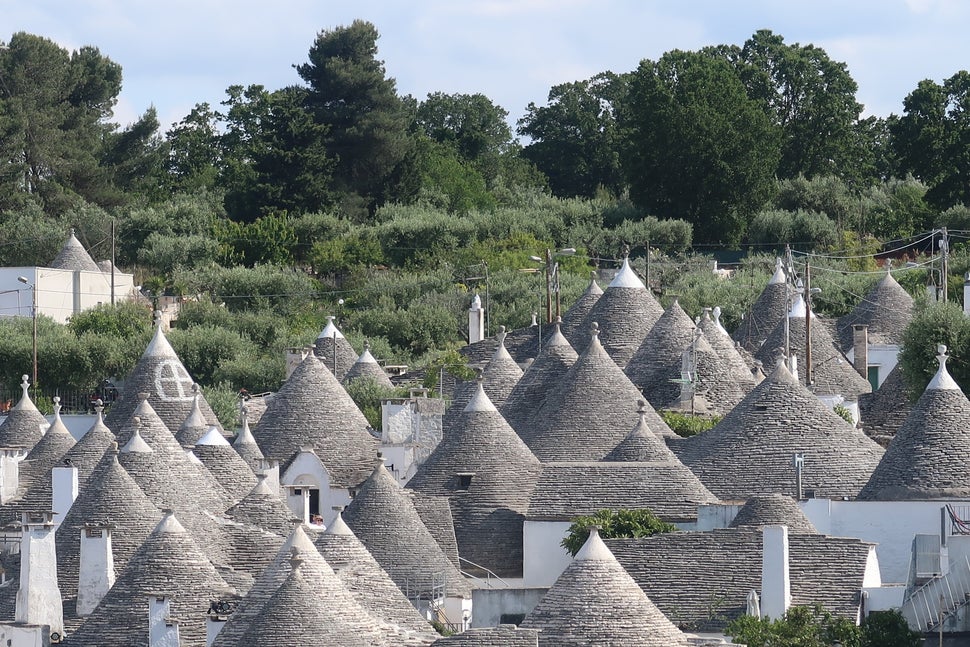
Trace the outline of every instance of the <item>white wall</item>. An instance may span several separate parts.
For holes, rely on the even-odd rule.
[[[898,355],[901,349],[896,345],[874,344],[869,344],[867,354],[867,362],[870,367],[875,366],[879,366],[878,381],[878,386],[881,386],[884,380],[893,369],[898,362]],[[850,362],[854,362],[854,348],[847,353],[847,357]]]
[[[939,535],[941,527],[941,510],[947,504],[966,506],[970,505],[970,501],[905,501],[901,502],[839,501],[819,500],[804,501],[803,510],[819,531],[833,536],[852,537],[875,543],[883,582],[888,584],[905,583],[908,577],[914,536],[918,534]]]
[[[30,287],[18,281],[18,276],[26,277],[32,285],[36,285],[38,313],[52,318],[59,323],[66,323],[69,317],[78,312],[94,307],[99,304],[111,302],[111,273],[63,270],[50,268],[16,267],[12,268],[0,268],[0,316],[31,316],[33,297]],[[133,275],[115,271],[115,301],[129,299],[134,293]]]
[[[550,587],[571,562],[572,558],[566,550],[559,545],[568,532],[570,522],[526,521],[523,530],[524,565],[523,580],[525,587]]]

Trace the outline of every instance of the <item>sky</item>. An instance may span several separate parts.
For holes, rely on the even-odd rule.
[[[671,49],[692,50],[715,44],[741,44],[758,29],[770,29],[790,43],[813,44],[824,49],[832,59],[845,63],[859,87],[857,98],[864,106],[864,115],[886,116],[901,113],[903,100],[923,78],[941,81],[970,66],[970,1],[953,0],[229,0],[0,0],[0,42],[21,31],[47,37],[69,50],[91,44],[123,67],[123,89],[115,110],[115,122],[127,124],[154,105],[164,129],[183,118],[198,103],[219,104],[230,85],[261,84],[271,90],[302,82],[293,66],[307,61],[308,50],[319,33],[363,19],[373,23],[379,32],[378,55],[400,92],[422,100],[430,93],[481,93],[508,111],[512,124],[524,115],[529,102],[544,106],[549,90],[557,84],[585,79],[604,71],[629,72],[644,59],[656,60]]]

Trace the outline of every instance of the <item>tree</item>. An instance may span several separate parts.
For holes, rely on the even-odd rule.
[[[168,181],[166,175],[168,148],[158,131],[160,126],[155,108],[151,107],[135,122],[121,130],[106,133],[100,164],[106,168],[113,186],[123,193],[126,201],[141,197],[153,203],[167,197]]]
[[[472,94],[448,94],[437,92],[428,95],[427,99],[418,105],[416,118],[418,124],[431,139],[454,150],[462,161],[468,163],[478,171],[489,185],[493,182],[501,170],[501,157],[508,152],[512,144],[511,129],[507,122],[508,112],[480,93]]]
[[[77,202],[78,196],[99,204],[114,204],[118,199],[117,193],[110,190],[110,181],[97,163],[103,137],[113,127],[107,123],[121,86],[121,67],[92,47],[84,47],[70,53],[48,39],[20,32],[13,35],[7,48],[0,50],[0,77],[3,83],[0,98],[0,183],[0,208],[14,205],[26,199],[38,202],[50,213],[61,213]]]
[[[927,202],[940,210],[959,204],[970,204],[970,108],[970,72],[960,71],[940,85],[931,80],[923,80],[904,100],[904,114],[889,125],[894,148],[899,158],[902,171],[911,173],[929,187],[926,196]]]
[[[923,643],[923,638],[919,632],[911,630],[906,620],[898,610],[891,610],[887,611],[874,611],[869,613],[862,625],[862,647],[920,647]]]
[[[801,606],[791,607],[782,619],[764,618],[760,619],[745,615],[737,618],[728,625],[725,633],[735,641],[751,647],[831,647],[837,643],[845,647],[863,647],[860,628],[847,619],[835,617],[827,610],[818,605],[813,607]]]
[[[333,177],[339,191],[360,197],[369,211],[388,200],[409,198],[401,189],[409,185],[403,179],[407,174],[403,166],[411,160],[413,141],[408,131],[413,115],[407,103],[397,96],[395,79],[386,76],[383,62],[376,58],[378,33],[374,25],[357,19],[351,26],[320,32],[309,51],[309,62],[297,66],[298,73],[309,86],[306,104],[311,111],[317,124],[327,129],[326,145],[327,153],[337,159]]]
[[[721,58],[705,53],[667,52],[658,62],[643,61],[631,77],[629,94],[620,113],[623,167],[630,186],[631,199],[650,213],[660,218],[682,218],[693,224],[697,242],[735,244],[740,241],[749,218],[772,194],[779,155],[779,131],[769,120],[757,102],[750,99],[732,67]]]
[[[780,178],[837,174],[853,174],[858,156],[858,142],[854,128],[863,107],[855,99],[857,87],[845,64],[831,60],[824,50],[813,45],[785,44],[783,37],[768,30],[758,30],[736,54],[739,71],[751,97],[759,102],[771,119],[782,131],[781,153],[777,173]]]
[[[597,525],[600,529],[598,534],[604,538],[630,538],[645,537],[666,532],[673,532],[677,530],[675,525],[662,521],[647,509],[602,509],[592,515],[578,517],[573,520],[567,534],[560,544],[574,557],[586,542],[591,528]]]
[[[549,93],[546,106],[538,106],[530,102],[526,114],[518,123],[518,133],[533,140],[522,151],[522,156],[533,162],[548,178],[553,195],[564,197],[594,197],[600,186],[617,196],[622,192],[624,185],[617,149],[617,131],[615,110],[624,86],[624,77],[606,71],[587,80],[553,86]]]
[[[219,116],[208,103],[200,103],[193,107],[189,114],[166,132],[166,139],[169,149],[168,169],[175,189],[184,192],[190,192],[214,188],[220,171],[221,157],[221,149],[218,125]]]
[[[970,318],[965,317],[959,303],[929,303],[916,312],[912,320],[903,333],[902,349],[899,356],[899,362],[912,399],[916,399],[921,395],[930,379],[938,371],[938,344],[946,345],[949,358],[946,369],[966,393],[970,386]]]

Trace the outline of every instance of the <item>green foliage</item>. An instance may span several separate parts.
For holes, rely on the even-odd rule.
[[[855,422],[853,418],[851,410],[841,404],[836,404],[833,408],[833,412],[840,416],[842,418],[849,424],[852,426],[855,426]]]
[[[618,155],[618,135],[615,114],[616,104],[625,86],[625,78],[606,71],[587,80],[554,86],[549,92],[546,106],[528,105],[525,116],[518,121],[518,133],[532,139],[522,152],[523,157],[532,161],[547,176],[553,194],[560,197],[580,197],[593,198],[601,189],[616,196],[621,194],[625,185]]]
[[[783,619],[759,619],[746,615],[738,617],[729,624],[725,632],[734,641],[752,647],[831,647],[837,643],[845,647],[863,647],[861,629],[846,618],[838,618],[819,605],[814,607],[796,606],[790,608]]]
[[[899,362],[912,399],[917,399],[940,366],[936,358],[938,353],[937,346],[941,344],[946,345],[950,357],[946,365],[949,373],[963,389],[970,388],[970,318],[966,317],[958,304],[949,303],[930,303],[918,308],[912,321],[903,332],[902,348],[899,357]]]
[[[837,230],[851,228],[861,232],[859,225],[861,217],[859,199],[841,178],[831,175],[823,175],[809,179],[802,175],[781,180],[778,184],[777,192],[771,202],[775,208],[791,212],[805,211],[823,214],[835,223]],[[797,239],[802,241],[811,239]]]
[[[284,316],[298,313],[308,307],[312,298],[317,294],[318,283],[303,272],[295,269],[268,265],[258,265],[251,268],[238,266],[234,267],[211,266],[190,272],[179,271],[175,275],[175,279],[186,286],[187,294],[208,294],[213,301],[223,302],[230,311],[237,312],[256,309],[272,309]]]
[[[721,416],[714,415],[709,417],[705,416],[693,415],[670,411],[658,411],[661,417],[676,434],[682,437],[689,437],[707,431],[720,422]]]
[[[835,222],[822,213],[799,210],[794,212],[779,210],[767,210],[759,212],[751,221],[748,231],[748,242],[753,245],[781,250],[789,243],[794,248],[811,249],[834,246],[837,242],[839,237]]]
[[[590,529],[595,526],[600,526],[599,535],[603,538],[634,538],[651,536],[657,534],[676,531],[677,527],[660,519],[647,509],[602,509],[591,515],[577,517],[573,519],[567,534],[560,544],[574,557],[589,538]]]
[[[241,265],[252,267],[259,264],[282,265],[292,264],[293,258],[292,250],[296,245],[298,240],[285,214],[275,214],[261,217],[248,224],[226,220],[215,224],[214,233],[220,245],[222,259],[225,265]]]
[[[352,381],[345,386],[347,392],[364,414],[372,428],[378,430],[382,429],[382,416],[381,401],[387,399],[407,398],[410,391],[406,388],[395,388],[389,389],[378,384],[374,380],[367,378],[359,378]]]
[[[239,415],[240,404],[239,399],[239,392],[226,382],[202,387],[202,392],[219,421],[225,429],[230,430],[235,429],[240,424]]]
[[[780,154],[779,132],[757,101],[750,98],[732,66],[720,57],[707,53],[670,51],[657,62],[644,61],[631,76],[628,97],[618,117],[624,137],[621,149],[621,158],[633,201],[660,218],[680,217],[695,225],[698,242],[736,244],[740,242],[751,214],[762,206],[774,191],[774,177]]]
[[[72,315],[68,324],[69,329],[79,337],[87,332],[123,338],[148,335],[152,329],[152,311],[139,302],[127,301],[120,301],[114,305],[108,304],[101,304],[93,308]]]
[[[923,639],[920,633],[911,630],[906,620],[898,609],[886,611],[874,611],[869,613],[862,625],[862,647],[920,647],[923,643]]]
[[[189,328],[179,328],[171,330],[167,337],[189,373],[196,380],[203,384],[211,384],[218,368],[223,361],[233,359],[245,352],[248,344],[244,338],[236,332],[216,326],[196,326]]]
[[[447,372],[459,380],[469,380],[475,378],[475,371],[468,367],[468,358],[455,350],[449,350],[437,354],[427,365],[423,383],[423,387],[432,390],[438,387],[442,371]]]

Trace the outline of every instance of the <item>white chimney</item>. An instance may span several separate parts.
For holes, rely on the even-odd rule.
[[[90,614],[114,583],[115,577],[113,559],[111,535],[114,525],[109,523],[86,524],[81,531],[77,607],[77,614],[82,617]]]
[[[19,488],[19,463],[25,454],[22,450],[4,448],[0,450],[0,505],[4,505],[17,497]]]
[[[52,509],[54,513],[54,520],[55,526],[59,526],[66,517],[78,495],[79,488],[77,467],[71,466],[60,466],[52,468]]]
[[[480,296],[476,294],[473,299],[468,312],[469,334],[469,344],[475,343],[481,341],[485,338],[485,313]]]
[[[162,595],[153,595],[148,597],[149,631],[149,647],[180,647],[179,627],[177,621],[170,618],[170,597]]]
[[[762,618],[769,618],[776,620],[782,619],[791,605],[788,526],[783,525],[765,525],[763,531],[763,557],[760,608]]]
[[[21,559],[19,588],[16,597],[15,620],[20,623],[49,625],[51,634],[57,633],[63,637],[64,629],[61,594],[58,587],[55,542],[55,528],[51,512],[24,512],[22,517]]]

